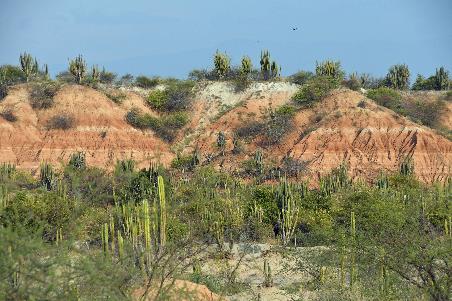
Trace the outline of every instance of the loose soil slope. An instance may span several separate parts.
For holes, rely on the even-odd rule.
[[[263,110],[271,103],[274,108],[290,101],[290,95],[280,92],[264,98],[250,98],[242,105],[229,111],[216,121],[211,123],[200,136],[197,145],[203,153],[218,154],[215,143],[218,132],[222,131],[226,134],[228,141],[226,157],[217,156],[220,167],[235,171],[240,162],[251,157],[258,147],[264,150],[264,159],[278,166],[284,157],[289,157],[303,162],[307,166],[310,179],[315,181],[322,174],[329,171],[343,162],[347,163],[353,176],[365,179],[375,179],[382,170],[392,171],[397,170],[401,162],[408,156],[412,156],[417,176],[424,182],[442,181],[447,177],[452,175],[452,142],[437,134],[431,129],[412,122],[388,109],[379,106],[360,93],[345,89],[335,91],[313,107],[298,111],[294,119],[294,128],[277,144],[272,146],[264,144],[262,135],[246,144],[244,153],[240,155],[232,155],[232,139],[235,129],[254,120],[261,118]]]
[[[87,87],[72,85],[63,87],[54,98],[55,103],[52,108],[44,110],[31,109],[27,84],[11,88],[9,94],[0,104],[0,111],[7,107],[13,108],[18,120],[14,122],[8,122],[0,117],[0,162],[11,162],[16,164],[19,168],[36,169],[43,160],[56,164],[68,161],[69,156],[76,151],[85,151],[88,164],[101,167],[112,168],[118,159],[133,158],[140,165],[148,165],[150,160],[159,161],[168,165],[171,160],[172,155],[167,144],[150,132],[145,132],[135,129],[125,121],[126,112],[134,105],[153,114],[145,105],[141,97],[133,93],[127,93],[127,97],[121,105],[115,104],[102,93]],[[75,126],[68,130],[47,130],[47,121],[55,115],[68,114],[74,117]]]
[[[309,178],[314,180],[344,161],[348,163],[353,176],[373,180],[381,170],[395,171],[406,156],[413,156],[417,175],[425,182],[440,181],[451,175],[452,157],[452,142],[439,135],[432,129],[416,124],[386,108],[380,107],[360,93],[345,89],[337,90],[311,108],[301,109],[295,114],[293,127],[277,145],[266,145],[262,135],[244,143],[244,151],[240,154],[232,154],[232,139],[235,129],[252,121],[261,120],[264,113],[270,106],[276,108],[288,102],[298,86],[287,83],[255,83],[244,92],[236,93],[229,84],[215,81],[199,87],[194,102],[191,122],[180,132],[178,137],[171,146],[149,131],[140,131],[127,124],[124,118],[130,107],[135,106],[152,115],[157,115],[147,107],[142,96],[135,92],[126,92],[127,98],[119,105],[111,101],[103,93],[87,87],[69,85],[62,88],[55,97],[55,106],[46,110],[36,110],[31,108],[27,85],[21,85],[11,88],[9,94],[0,104],[0,111],[7,107],[12,107],[19,120],[15,122],[9,122],[0,117],[0,162],[14,162],[19,168],[36,169],[43,160],[53,163],[67,162],[71,152],[85,151],[88,165],[112,168],[117,159],[134,158],[140,166],[147,166],[151,160],[168,165],[177,152],[189,153],[197,146],[200,150],[204,162],[210,154],[216,166],[232,172],[239,170],[244,160],[251,158],[258,148],[263,149],[266,165],[279,165],[284,157],[291,157],[306,165]],[[75,127],[69,130],[47,130],[46,125],[49,118],[62,113],[71,114],[75,119]],[[220,156],[215,142],[219,131],[223,131],[227,138],[226,156]],[[445,127],[449,126],[452,112],[448,103],[447,108],[440,118]]]

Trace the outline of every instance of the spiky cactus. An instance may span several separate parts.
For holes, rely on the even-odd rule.
[[[92,68],[91,76],[92,76],[93,81],[98,81],[100,76],[100,74],[99,69],[97,65],[93,65]]]
[[[271,61],[270,54],[268,50],[266,50],[261,52],[260,60],[261,72],[264,80],[268,80],[270,78],[271,66]]]
[[[409,176],[414,174],[414,165],[413,161],[411,157],[407,157],[401,162],[400,167],[400,174],[404,175],[405,176]]]
[[[280,219],[282,239],[283,244],[286,245],[289,243],[294,233],[299,221],[300,214],[300,210],[299,205],[296,200],[292,194],[291,188],[289,183],[285,177],[280,182],[276,195],[277,201],[279,205],[280,209]]]
[[[278,78],[280,75],[281,68],[274,60],[271,64],[271,78]]]
[[[254,156],[254,161],[256,168],[257,173],[260,175],[262,175],[264,171],[264,165],[263,154],[262,150],[258,149],[257,149]]]
[[[378,178],[376,184],[379,189],[388,189],[389,187],[389,182],[388,178],[386,174],[381,173]]]
[[[409,85],[409,81],[410,73],[408,66],[405,64],[400,64],[392,66],[389,70],[386,76],[386,85],[391,88],[396,89],[403,90],[408,89]]]
[[[44,66],[44,76],[47,81],[50,77],[49,73],[48,66],[46,63]]]
[[[265,259],[264,262],[264,271],[263,269],[264,275],[264,285],[265,287],[269,287],[273,286],[273,281],[271,268],[269,263],[267,259]]]
[[[440,69],[436,69],[435,77],[435,86],[436,90],[448,90],[449,88],[450,81],[449,80],[449,72],[443,67],[438,68]]]
[[[225,152],[226,142],[226,137],[224,133],[220,131],[218,134],[217,139],[217,147],[218,147],[220,151],[222,156],[224,156]]]
[[[230,68],[230,60],[229,56],[225,53],[222,53],[217,50],[217,51],[214,56],[214,60],[215,72],[217,76],[221,79],[225,77],[228,73]]]
[[[81,54],[74,59],[69,62],[69,70],[71,74],[75,77],[77,83],[80,84],[84,77],[86,72],[86,63]]]
[[[344,73],[342,69],[341,70],[341,65],[339,61],[326,60],[322,62],[316,62],[316,75],[321,76],[327,76],[335,79],[340,80],[344,77]]]
[[[103,252],[105,257],[107,257],[109,253],[109,228],[108,223],[104,223],[101,233],[102,242],[102,246]]]
[[[40,169],[40,184],[44,187],[49,191],[51,190],[55,187],[56,183],[56,176],[51,165],[47,163],[42,163]]]
[[[244,56],[241,61],[241,65],[240,72],[242,76],[246,76],[246,77],[251,73],[252,69],[252,63],[251,59],[247,56]]]
[[[159,229],[160,247],[164,247],[166,243],[166,232],[167,218],[166,205],[165,192],[164,181],[162,176],[158,176],[158,184],[159,206]]]
[[[37,74],[38,70],[37,61],[29,54],[25,52],[22,54],[20,54],[20,62],[21,68],[26,77],[26,81],[29,82],[30,78],[35,75]]]

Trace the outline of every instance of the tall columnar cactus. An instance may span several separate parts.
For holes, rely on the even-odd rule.
[[[124,258],[124,239],[121,234],[121,231],[119,230],[117,230],[117,234],[118,250],[118,255],[120,259]]]
[[[392,66],[389,70],[386,76],[386,85],[391,88],[396,89],[403,90],[408,89],[409,85],[409,80],[410,74],[408,66],[405,64],[400,64]]]
[[[69,69],[70,73],[74,76],[78,84],[80,84],[84,77],[86,72],[86,63],[81,54],[74,59],[69,62]]]
[[[271,71],[271,59],[270,54],[268,50],[266,50],[261,52],[260,64],[261,68],[261,72],[264,80],[266,80],[270,79]]]
[[[242,76],[246,76],[246,77],[251,73],[252,69],[252,63],[251,59],[247,56],[244,56],[241,61],[241,65],[240,72],[242,75]]]
[[[37,61],[29,54],[25,52],[22,54],[20,54],[20,62],[21,68],[25,75],[27,83],[29,81],[31,77],[37,74]]]
[[[230,68],[230,59],[228,55],[226,53],[222,53],[217,50],[217,51],[214,56],[214,62],[215,72],[217,76],[221,79],[225,77],[228,73]]]
[[[220,151],[222,156],[224,156],[225,152],[226,142],[226,138],[224,133],[220,131],[218,134],[217,139],[217,147],[218,147]]]
[[[269,287],[273,286],[273,281],[271,268],[269,263],[267,259],[265,259],[264,262],[263,273],[264,271],[264,285],[265,287]]]
[[[411,157],[407,157],[401,162],[400,167],[400,174],[404,175],[405,176],[409,176],[414,174],[414,165],[413,161]]]
[[[280,220],[282,239],[283,244],[286,245],[289,243],[294,233],[299,221],[300,214],[300,210],[299,205],[296,200],[293,196],[291,190],[290,183],[288,183],[287,179],[283,178],[280,182],[276,195],[277,201],[279,205],[280,209]]]
[[[92,78],[94,81],[98,81],[100,76],[100,74],[99,69],[97,65],[93,65],[92,68],[91,74]]]
[[[56,183],[56,176],[51,165],[47,163],[42,163],[40,169],[40,184],[44,187],[49,191],[51,190],[55,187]]]
[[[353,286],[356,278],[356,272],[354,248],[355,248],[356,225],[355,217],[355,214],[352,210],[350,217],[350,233],[352,241],[351,260],[350,280],[350,286]]]
[[[108,223],[105,223],[102,228],[101,234],[102,240],[102,246],[103,252],[105,257],[107,257],[109,253],[109,227]]]
[[[162,176],[158,176],[158,184],[159,206],[159,227],[160,247],[164,247],[166,243],[166,238],[167,216],[166,205],[165,192],[164,181]]]
[[[271,72],[271,78],[276,78],[280,76],[281,67],[274,61],[271,64],[271,68],[270,66]]]
[[[46,63],[44,66],[44,76],[46,80],[48,80],[50,76],[49,73],[48,66]]]
[[[436,69],[435,78],[434,76],[435,82],[435,89],[438,90],[448,90],[449,88],[450,83],[449,78],[449,74],[447,70],[446,71],[444,67],[440,67],[439,69]]]
[[[316,62],[316,75],[321,76],[327,76],[335,79],[340,80],[343,78],[344,74],[343,70],[341,69],[341,65],[339,61],[326,60],[322,62]]]
[[[388,175],[381,173],[383,174],[380,174],[377,180],[376,184],[379,189],[388,189],[389,187],[389,180],[387,176]]]
[[[264,165],[263,154],[262,150],[258,149],[257,149],[254,156],[254,161],[256,168],[257,173],[260,175],[262,175],[264,171]]]
[[[145,248],[147,252],[149,252],[151,248],[151,221],[149,209],[149,204],[147,200],[144,200],[142,206],[142,211],[143,217],[142,215],[144,227],[144,232]]]

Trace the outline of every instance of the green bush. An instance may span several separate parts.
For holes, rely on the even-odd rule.
[[[447,92],[446,93],[444,97],[446,101],[452,101],[452,90]]]
[[[373,100],[379,105],[386,107],[393,110],[397,112],[401,112],[403,110],[402,105],[402,98],[400,94],[396,91],[390,88],[384,87],[380,87],[380,88],[369,90],[367,93],[367,97]]]
[[[153,88],[159,84],[160,83],[160,79],[157,77],[150,78],[145,76],[137,76],[135,80],[135,85],[142,88],[147,89]]]
[[[338,83],[334,78],[323,76],[317,76],[309,80],[305,85],[304,85],[293,95],[292,100],[300,104],[305,105],[311,105],[315,102],[319,101],[325,97],[329,92],[338,87]]]
[[[115,103],[117,104],[121,104],[127,97],[127,94],[123,92],[119,91],[116,91],[112,93],[108,92],[105,93],[106,96]]]
[[[303,85],[307,83],[308,81],[314,77],[314,75],[312,72],[308,71],[300,71],[294,74],[289,77],[290,82],[295,83],[293,84]]]
[[[10,65],[4,65],[0,66],[0,85],[16,85],[14,84],[22,83],[26,81],[26,79],[25,75],[22,70],[18,67]]]
[[[72,84],[76,83],[76,81],[72,74],[68,71],[62,71],[56,75],[56,81],[62,83]]]
[[[154,90],[149,93],[147,100],[148,104],[153,108],[157,110],[162,110],[164,106],[165,106],[168,99],[168,96],[167,91],[163,90]]]

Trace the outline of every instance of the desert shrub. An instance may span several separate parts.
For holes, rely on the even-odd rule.
[[[427,102],[420,100],[410,101],[404,104],[404,110],[407,116],[414,121],[430,127],[434,127],[438,126],[439,120],[441,116],[442,112],[444,112],[445,107],[445,103],[440,100],[431,102]]]
[[[169,83],[164,91],[158,90],[152,91],[149,95],[147,100],[149,105],[153,108],[160,111],[173,112],[181,111],[189,109],[191,105],[192,95],[192,90],[195,84],[191,81],[180,81],[176,80]]]
[[[296,102],[303,105],[312,105],[312,103],[316,102],[322,99],[332,90],[338,87],[338,83],[333,79],[329,77],[323,76],[317,76],[309,80],[305,85],[304,85],[293,95],[292,99]]]
[[[235,130],[235,134],[240,138],[253,138],[257,136],[261,133],[262,133],[265,128],[265,126],[263,122],[254,121],[250,121],[239,127]]]
[[[193,155],[182,155],[178,154],[176,158],[173,159],[171,163],[171,167],[177,169],[182,170],[189,170],[193,168],[194,167],[193,165],[194,161],[193,159]]]
[[[452,101],[452,90],[447,92],[446,92],[444,96],[444,99],[447,101]]]
[[[285,157],[283,160],[282,164],[280,169],[282,174],[286,175],[288,177],[296,177],[308,170],[308,162],[303,161],[295,159],[291,157]]]
[[[267,117],[266,132],[266,140],[268,144],[272,145],[280,142],[284,135],[289,131],[290,131],[293,125],[293,117],[295,114],[295,110],[292,106],[284,105],[273,111],[270,111]]]
[[[133,126],[140,129],[151,129],[161,138],[167,141],[172,141],[176,135],[176,131],[186,125],[189,119],[187,114],[184,112],[176,112],[169,114],[165,115],[160,118],[154,117],[146,113],[143,114],[140,110],[136,108],[132,108],[126,115],[126,121]]]
[[[30,88],[30,101],[32,108],[37,109],[47,109],[52,107],[54,103],[53,99],[56,94],[60,88],[58,84],[51,82],[44,82],[40,83],[34,83]]]
[[[418,74],[414,83],[413,82],[412,90],[434,90],[435,88],[435,80],[434,76],[432,76],[428,78],[424,78],[422,75]]]
[[[14,109],[10,107],[6,107],[0,112],[0,116],[4,119],[9,122],[13,122],[17,121],[17,118],[13,110]]]
[[[127,86],[125,87],[131,86],[133,82],[134,76],[128,73],[124,75],[117,81],[117,84],[120,86]]]
[[[1,101],[7,96],[8,92],[6,84],[0,84],[0,101]]]
[[[386,76],[386,86],[390,87],[390,88],[402,90],[408,89],[409,85],[409,81],[410,73],[407,65],[403,64],[398,64],[400,65],[395,65],[390,68],[387,75]]]
[[[62,71],[56,75],[56,79],[58,82],[71,84],[76,83],[76,81],[72,74],[68,71]]]
[[[148,96],[147,101],[150,106],[155,109],[160,110],[163,108],[166,103],[168,99],[167,91],[161,90],[153,90],[155,91],[151,91]]]
[[[123,92],[119,91],[116,91],[112,93],[108,92],[105,93],[106,96],[115,103],[117,104],[121,104],[127,97],[127,94]]]
[[[312,72],[308,71],[300,71],[290,76],[289,77],[290,82],[295,83],[293,84],[303,85],[308,82],[308,81],[314,77],[314,75]]]
[[[357,91],[361,88],[361,82],[359,76],[355,73],[351,73],[348,78],[343,81],[342,84],[343,85],[348,88],[352,90]]]
[[[188,79],[192,81],[200,81],[209,80],[213,79],[213,74],[212,76],[211,72],[206,69],[195,69],[191,71],[190,71],[188,75]]]
[[[373,100],[378,104],[385,107],[389,108],[395,111],[400,111],[402,108],[402,98],[400,94],[396,91],[390,88],[384,87],[380,87],[380,88],[369,90],[367,93],[367,97]]]
[[[160,79],[157,77],[150,78],[146,76],[137,76],[135,80],[135,85],[142,88],[147,89],[153,88],[159,84],[160,83]]]
[[[107,72],[104,68],[100,73],[99,76],[99,80],[101,83],[108,84],[112,84],[115,80],[117,76],[118,75],[112,72],[108,71]]]
[[[69,114],[63,113],[61,113],[50,118],[47,122],[47,129],[52,130],[60,129],[63,130],[67,130],[74,127],[75,125],[75,120],[73,116]]]
[[[25,75],[22,70],[18,67],[10,65],[3,65],[1,66],[0,67],[0,85],[12,85],[20,83],[25,82],[26,78]]]

